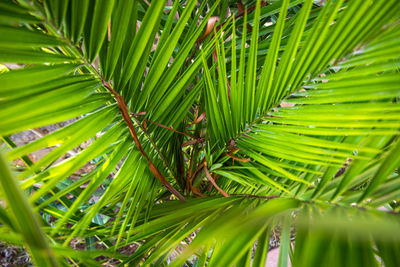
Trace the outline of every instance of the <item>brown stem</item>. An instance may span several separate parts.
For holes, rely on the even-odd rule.
[[[200,116],[196,117],[195,120],[193,120],[192,124],[197,124],[201,122],[206,116],[205,112],[204,111],[201,115],[200,113]]]
[[[196,139],[190,140],[182,144],[181,147],[185,147],[191,145],[193,145],[199,143],[203,143],[205,140],[205,138],[198,138]]]
[[[85,63],[85,67],[94,74],[99,77],[103,84],[105,88],[109,90],[109,92],[113,94],[123,117],[128,126],[130,132],[132,136],[137,147],[143,156],[148,160],[150,169],[153,174],[166,188],[183,202],[186,202],[186,199],[174,188],[172,186],[159,171],[152,162],[148,155],[146,154],[141,145],[138,138],[131,119],[129,115],[128,109],[126,104],[123,99],[99,73],[90,63],[86,58],[82,56],[80,49],[73,44],[59,31],[50,22],[46,21],[47,25],[51,32],[63,39],[67,45],[66,47],[70,48],[69,52],[81,59]],[[167,163],[165,159],[161,154],[159,150],[157,151],[164,162]],[[141,125],[135,117],[133,117],[136,122],[141,128]],[[169,168],[168,163],[166,168]]]
[[[210,22],[210,24],[208,21],[205,32],[197,39],[195,44],[196,44],[194,51],[190,57],[186,59],[185,66],[194,58],[194,57],[199,48],[201,43],[208,35],[212,33],[212,29],[214,28],[215,24]],[[241,3],[239,0],[240,4],[238,2],[238,11],[239,11],[235,16],[234,18],[237,19],[244,16],[245,12],[243,5],[239,7]],[[217,26],[215,30],[216,30],[216,32],[222,27],[229,21],[228,17],[222,24]],[[247,13],[254,11],[256,7],[256,3],[254,5],[248,8],[247,9]],[[261,1],[260,7],[262,7],[266,5],[266,1]],[[215,20],[215,18],[211,16],[210,21],[211,19]]]
[[[195,148],[194,148],[191,150],[189,164],[188,175],[188,179],[190,180],[192,176],[192,172],[193,160],[194,152]]]
[[[211,191],[213,186],[214,185],[210,183],[208,188],[207,191],[209,194]],[[219,175],[215,175],[214,180],[217,181],[217,179],[221,176]]]
[[[159,148],[154,141],[146,129],[147,127],[146,120],[143,121],[143,126],[141,123],[136,117],[132,115],[132,117],[131,117],[142,131],[146,136],[150,143],[151,143],[158,154],[158,155],[165,164],[165,165],[172,175],[175,176],[166,158],[164,157]]]
[[[219,192],[225,197],[229,197],[230,195],[224,191],[218,186],[213,178],[210,174],[207,168],[207,164],[208,163],[204,162],[204,169],[206,176],[208,179]]]
[[[148,155],[147,155],[139,141],[137,134],[131,119],[126,105],[122,97],[111,87],[109,83],[103,80],[103,85],[113,94],[116,101],[123,117],[128,126],[130,132],[138,149],[141,153],[147,160],[149,165],[149,169],[158,180],[173,194],[177,197],[183,202],[186,202],[186,199],[170,184],[153,163]]]
[[[178,131],[170,127],[168,127],[157,122],[151,121],[150,122],[162,128],[175,132],[179,134],[185,135],[191,138],[196,138],[191,135],[190,134]]]
[[[196,176],[198,172],[202,169],[204,165],[205,159],[203,159],[203,160],[197,167],[193,173],[190,177],[190,180],[193,180]]]
[[[235,162],[235,160],[241,162],[249,162],[252,160],[249,158],[244,158],[246,159],[235,157],[237,156],[234,156],[232,152],[228,152],[227,155],[228,156],[234,160]]]

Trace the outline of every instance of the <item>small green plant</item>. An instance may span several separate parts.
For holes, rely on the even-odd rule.
[[[400,2],[396,0],[327,0],[228,1],[102,0],[2,0],[0,4],[0,62],[18,64],[19,68],[4,68],[0,78],[0,135],[5,144],[0,164],[0,225],[0,239],[28,248],[36,266],[80,265],[93,266],[104,264],[124,266],[265,266],[271,236],[279,239],[279,266],[400,266],[400,230],[398,201],[400,197],[400,73]],[[72,119],[72,123],[25,145],[17,146],[10,136],[16,133]],[[51,152],[34,162],[28,157],[32,153],[46,147],[53,147]],[[63,156],[84,142],[91,143],[68,157]],[[18,159],[24,163],[17,170],[9,163]],[[77,171],[89,163],[94,167],[85,173]],[[72,244],[84,243],[83,249],[72,249]]]

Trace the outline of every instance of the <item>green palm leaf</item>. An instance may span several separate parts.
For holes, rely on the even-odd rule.
[[[0,135],[5,144],[0,144],[7,160],[1,158],[0,179],[1,188],[0,201],[0,235],[2,240],[27,247],[35,264],[39,266],[73,265],[96,266],[113,259],[118,265],[227,266],[264,266],[269,260],[270,240],[279,241],[278,266],[318,266],[326,262],[333,266],[398,266],[400,181],[399,177],[400,151],[399,1],[328,0],[315,3],[311,0],[243,1],[65,1],[8,0],[0,3],[0,90]],[[71,123],[31,142],[18,146],[14,134],[67,120]],[[29,157],[44,149],[51,151],[36,161]],[[75,250],[69,247],[76,242],[84,242],[84,251]],[[10,170],[7,161],[22,162]]]

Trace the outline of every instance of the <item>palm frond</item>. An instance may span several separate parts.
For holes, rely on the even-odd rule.
[[[400,148],[399,1],[330,0],[319,3],[309,0],[241,1],[125,1],[63,1],[7,0],[0,3],[0,61],[11,68],[0,66],[0,135],[9,148],[2,147],[8,161],[22,160],[24,165],[10,171],[4,158],[0,162],[1,198],[6,200],[7,205],[0,205],[0,239],[28,247],[36,265],[49,266],[72,264],[86,266],[100,265],[99,255],[119,261],[119,265],[226,266],[265,266],[271,241],[279,241],[278,266],[319,266],[327,261],[333,266],[398,266],[398,217]],[[18,146],[13,141],[12,134],[66,121],[71,123],[34,141]],[[50,152],[35,162],[28,155],[49,147]],[[72,250],[69,245],[80,240],[85,243],[85,251]],[[127,246],[137,247],[130,255],[121,254]],[[80,170],[89,165],[92,169],[82,174]]]

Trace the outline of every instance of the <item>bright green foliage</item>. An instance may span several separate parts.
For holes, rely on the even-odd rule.
[[[99,0],[3,0],[0,4],[0,61],[4,70],[0,75],[0,135],[3,141],[0,167],[0,240],[26,246],[36,266],[101,265],[100,255],[118,261],[120,266],[266,266],[270,239],[280,238],[279,266],[400,266],[400,135],[400,2],[396,0],[326,0],[231,1]],[[19,132],[65,121],[72,118],[74,122],[26,145],[16,146],[10,136]],[[54,148],[35,163],[27,156],[46,147]],[[73,250],[70,243],[85,242],[85,250]],[[78,174],[88,162],[94,167],[89,172]],[[86,141],[91,143],[77,152],[69,153]],[[19,159],[25,164],[17,168],[10,163]],[[125,254],[127,246],[136,246],[135,251]]]

